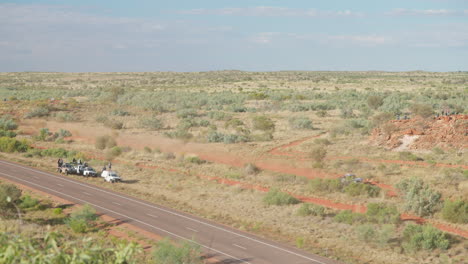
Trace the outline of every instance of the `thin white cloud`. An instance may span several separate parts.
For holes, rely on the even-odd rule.
[[[382,45],[389,44],[392,42],[392,38],[390,36],[374,35],[335,35],[327,37],[329,41],[335,44],[341,43],[347,45],[351,44],[361,46],[370,47]]]
[[[468,10],[460,11],[460,10],[438,9],[423,9],[419,10],[415,9],[409,9],[399,8],[393,10],[389,12],[387,12],[387,15],[394,16],[464,16],[468,15]]]
[[[178,13],[188,15],[206,15],[233,16],[278,17],[361,17],[365,15],[360,12],[356,12],[349,10],[327,11],[323,10],[290,8],[283,7],[261,6],[256,7],[236,8],[203,9],[205,8],[198,9],[184,10],[178,12]]]

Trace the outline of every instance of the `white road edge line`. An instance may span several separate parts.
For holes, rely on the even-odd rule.
[[[58,186],[64,187],[64,185],[62,184],[57,183]]]
[[[185,227],[185,228],[194,232],[197,232],[198,234],[198,231],[194,229],[187,227]]]
[[[247,248],[241,246],[236,244],[233,244],[233,246],[235,246],[244,250],[247,250]]]
[[[83,194],[90,196],[92,196],[92,195],[86,192],[83,192]]]
[[[112,202],[112,203],[117,205],[120,206],[121,206],[121,204],[116,202]]]
[[[35,185],[53,192],[75,199],[84,203],[87,203],[94,206],[113,213],[127,218],[140,223],[148,226],[158,230],[169,234],[178,238],[192,242],[210,250],[217,252],[226,256],[234,259],[243,263],[252,264],[252,263],[243,260],[230,255],[221,251],[215,249],[196,242],[191,239],[189,239],[171,232],[161,228],[152,225],[137,219],[128,216],[106,208],[81,199],[49,188],[38,184],[21,179],[15,177],[11,175],[0,172],[0,174],[4,175],[10,178],[13,178],[20,181],[26,182],[30,184]]]
[[[59,177],[55,175],[26,167],[18,165],[13,163],[7,162],[0,160],[0,163],[2,163],[28,170],[34,172],[66,181],[79,185],[83,186],[112,195],[147,206],[164,212],[182,217],[192,221],[218,229],[247,239],[279,250],[285,252],[313,261],[320,264],[327,264],[320,261],[286,249],[249,237],[220,227],[215,226],[211,224],[200,221],[165,209],[143,202],[136,200],[117,194],[108,191],[92,186],[87,185],[80,182],[76,182],[66,178]]]

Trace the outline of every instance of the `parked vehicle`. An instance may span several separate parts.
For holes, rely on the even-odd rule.
[[[68,163],[65,163],[60,167],[59,168],[60,173],[63,173],[67,175],[70,174],[76,174],[76,172],[75,168],[72,164]]]
[[[101,178],[102,176],[104,179],[104,181],[110,182],[112,183],[121,181],[121,179],[115,171],[104,170],[101,174]]]
[[[82,175],[86,177],[92,176],[90,177],[95,177],[97,176],[97,172],[91,167],[84,167]]]
[[[79,164],[74,164],[74,173],[78,175],[83,175],[84,167],[83,165]]]

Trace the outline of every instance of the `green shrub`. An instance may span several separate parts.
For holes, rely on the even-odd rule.
[[[312,148],[309,153],[310,158],[311,158],[317,163],[322,163],[325,158],[327,154],[327,150],[322,146],[317,146],[313,148]]]
[[[383,98],[379,96],[375,95],[372,95],[367,98],[367,103],[369,107],[375,110],[379,108],[382,104],[383,106]]]
[[[410,152],[406,151],[401,151],[403,152],[399,152],[399,155],[400,159],[404,160],[415,161],[421,161],[425,160],[417,156]]]
[[[109,135],[105,135],[103,136],[99,136],[96,138],[95,145],[96,148],[102,150],[107,148],[111,148],[117,145],[116,141],[110,136]]]
[[[361,222],[364,221],[365,217],[363,214],[355,213],[354,213],[350,210],[349,210],[340,211],[340,212],[334,216],[334,220],[340,223],[352,224],[357,222]]]
[[[204,263],[202,259],[202,252],[200,246],[191,241],[187,243],[187,241],[183,242],[181,246],[177,246],[173,244],[167,239],[163,239],[157,243],[156,249],[153,252],[153,258],[155,263],[174,264],[200,264]]]
[[[366,216],[368,221],[371,222],[381,224],[395,224],[400,223],[401,219],[400,218],[400,214],[398,211],[397,207],[392,205],[388,205],[384,203],[370,203],[367,205],[367,209]]]
[[[104,123],[105,126],[113,129],[122,129],[123,127],[123,122],[116,120],[106,120]]]
[[[320,110],[316,112],[316,115],[319,117],[324,117],[328,116],[328,112],[325,110]]]
[[[0,130],[0,137],[8,137],[12,138],[16,137],[17,134],[15,132],[6,130]]]
[[[190,163],[201,164],[206,163],[206,161],[201,159],[197,156],[189,156],[185,158],[186,161]]]
[[[61,215],[63,213],[63,209],[61,208],[54,208],[53,211],[54,214],[57,215]]]
[[[256,116],[252,118],[253,128],[257,130],[266,131],[274,131],[275,127],[275,125],[273,121],[269,118],[265,116]]]
[[[270,191],[264,196],[263,201],[265,204],[270,205],[285,205],[296,204],[300,202],[299,200],[289,194],[279,191],[281,190],[275,189],[270,189]]]
[[[468,222],[468,204],[466,201],[462,200],[451,201],[449,200],[445,200],[444,205],[442,209],[442,216],[444,219],[453,223],[467,224]]]
[[[310,204],[309,203],[305,203],[301,205],[302,206],[298,209],[297,214],[300,216],[306,216],[310,215],[323,217],[325,214],[325,209],[323,206]]]
[[[79,219],[71,218],[65,221],[66,225],[68,225],[74,232],[79,233],[85,233],[88,231],[90,227],[87,221],[83,219]]]
[[[308,118],[306,117],[294,117],[289,119],[289,124],[291,128],[296,129],[313,129],[312,121]]]
[[[245,174],[249,175],[253,175],[257,174],[261,171],[255,164],[251,163],[247,163],[246,165],[245,163],[244,170]]]
[[[7,116],[3,116],[5,117],[0,118],[0,129],[6,131],[10,130],[14,130],[18,128],[18,126],[15,121]]]
[[[152,153],[152,151],[150,147],[146,146],[145,146],[143,150],[144,150],[145,153]]]
[[[385,113],[379,113],[372,117],[372,122],[373,126],[378,127],[385,123],[394,118],[394,115],[391,113],[383,112]]]
[[[4,137],[0,137],[0,152],[5,152],[9,153],[16,152],[26,152],[29,148],[29,147],[28,143],[24,140],[19,141],[14,138]]]
[[[358,183],[353,182],[348,185],[344,187],[344,192],[351,196],[355,196],[366,195],[370,197],[377,197],[380,192],[380,188],[377,186],[372,185],[368,184]]]
[[[119,116],[129,116],[130,114],[129,112],[121,109],[114,109],[111,113],[112,115]]]
[[[15,210],[14,204],[19,204],[21,201],[21,197],[22,191],[14,185],[12,184],[0,184],[0,216],[5,217],[10,217],[17,212]]]
[[[94,224],[93,221],[95,221],[98,217],[94,208],[93,209],[90,205],[86,204],[81,208],[73,212],[70,216],[65,222],[74,232],[79,233],[83,233],[88,232],[90,228],[92,228]]]
[[[412,106],[411,104],[410,110],[414,115],[418,115],[424,118],[430,117],[433,113],[433,109],[432,106],[424,104],[413,104]]]
[[[122,153],[122,148],[118,147],[117,145],[106,151],[106,158],[107,160],[111,160],[121,155]]]
[[[318,138],[314,140],[314,144],[321,145],[330,145],[332,144],[328,139],[324,138]]]
[[[419,216],[424,216],[431,215],[439,208],[440,204],[441,194],[438,192],[433,190],[420,179],[416,178],[412,178],[408,179],[405,179],[399,182],[396,186],[403,194],[403,197],[405,201],[404,206],[405,210],[415,213]]]
[[[21,200],[19,207],[23,209],[35,207],[38,203],[39,205],[39,200],[35,199],[28,195],[25,195]]]
[[[341,191],[342,187],[342,185],[339,179],[322,179],[316,178],[318,179],[311,179],[309,182],[309,187],[312,192],[329,193]]]
[[[38,107],[34,109],[27,113],[26,112],[25,118],[43,117],[48,116],[50,112],[49,108],[45,107]]]
[[[73,122],[78,120],[78,119],[74,114],[65,112],[59,112],[55,114],[55,118],[60,122]]]
[[[410,224],[403,230],[403,240],[402,247],[408,252],[413,252],[421,250],[421,249],[430,250],[438,248],[444,250],[450,248],[450,241],[445,233],[429,225],[420,225]]]
[[[368,224],[364,224],[362,225],[358,225],[360,226],[356,227],[356,232],[358,235],[359,239],[364,240],[362,241],[369,242],[374,241],[376,235],[376,231],[372,225]]]
[[[154,117],[152,118],[145,118],[140,120],[140,127],[145,128],[151,130],[159,130],[164,128],[164,125],[162,121],[161,120]]]

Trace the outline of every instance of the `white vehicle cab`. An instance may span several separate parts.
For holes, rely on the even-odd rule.
[[[83,176],[87,177],[89,176],[96,177],[97,175],[96,171],[91,167],[85,167],[83,170]]]
[[[115,182],[121,181],[121,179],[115,171],[112,171],[106,170],[102,172],[101,177],[103,177],[105,181],[114,183]]]

